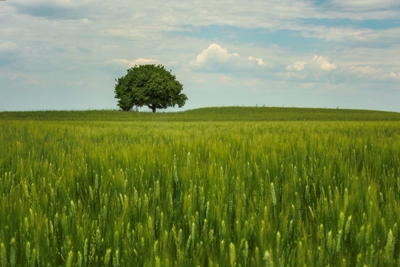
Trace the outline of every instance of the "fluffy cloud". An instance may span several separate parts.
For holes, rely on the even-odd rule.
[[[286,67],[286,70],[293,71],[302,71],[306,65],[307,64],[309,63],[305,62],[295,62],[295,63]]]
[[[286,67],[286,71],[283,71],[276,73],[276,76],[282,79],[290,79],[311,80],[316,80],[327,79],[332,76],[334,72],[338,67],[335,63],[331,63],[328,58],[321,56],[314,55],[313,60],[305,61],[298,61]]]
[[[252,61],[250,60],[254,60],[257,61],[258,65],[262,66],[266,66],[266,65],[261,58],[255,58],[250,56],[249,55],[248,60]]]
[[[311,69],[317,70],[321,70],[327,72],[335,70],[337,67],[337,65],[333,63],[329,62],[328,58],[327,58],[320,56],[314,55],[313,59],[312,60],[308,62],[304,61],[298,61],[293,64],[286,67],[286,70],[291,71],[295,71],[299,72],[305,70],[303,71],[313,70]]]
[[[137,59],[132,61],[128,61],[128,67],[132,67],[136,65],[140,65],[153,64],[157,64],[161,63],[159,61],[154,59],[139,58]]]
[[[392,71],[393,72],[391,72],[388,74],[384,75],[384,78],[390,80],[396,80],[400,81],[400,72],[396,74],[396,73]]]
[[[320,69],[324,71],[331,71],[336,69],[337,67],[337,65],[333,63],[330,63],[327,58],[321,57],[323,56],[318,56],[314,55],[313,59],[310,64],[310,65],[316,67],[314,68]]]
[[[132,61],[131,61],[124,59],[114,59],[107,62],[108,63],[115,64],[121,66],[127,67],[128,68],[132,67],[136,65],[155,64],[159,64],[159,62],[158,60],[142,58],[139,58]]]
[[[257,58],[250,56],[246,58],[242,57],[237,53],[229,53],[226,48],[224,48],[217,44],[213,42],[208,48],[203,50],[200,54],[197,55],[196,59],[190,62],[190,66],[196,70],[210,72],[214,72],[235,71],[257,69],[266,66],[264,62],[261,58]]]
[[[275,75],[282,79],[315,80],[325,80],[333,82],[347,82],[349,83],[363,81],[387,81],[391,80],[393,81],[400,80],[400,74],[390,70],[385,70],[379,67],[375,67],[370,65],[357,65],[343,66],[341,67],[334,63],[330,62],[328,58],[321,56],[314,55],[313,59],[309,61],[298,61],[286,67],[287,72],[279,72]]]

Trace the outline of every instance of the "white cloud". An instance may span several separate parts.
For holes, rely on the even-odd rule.
[[[400,73],[396,73],[396,72],[386,68],[386,69],[377,66],[365,65],[356,65],[352,66],[347,66],[340,69],[335,73],[336,77],[341,81],[345,83],[354,83],[352,82],[361,83],[359,82],[365,83],[369,83],[374,84],[378,82],[383,83],[391,82],[392,84],[396,84],[396,82],[400,81]]]
[[[248,60],[252,61],[250,60],[254,60],[257,61],[258,65],[262,66],[266,66],[267,64],[263,62],[264,61],[260,58],[255,58],[251,56],[250,57],[249,55]]]
[[[382,69],[377,69],[372,67],[368,65],[369,66],[359,66],[357,67],[353,66],[349,68],[350,72],[355,73],[357,73],[363,75],[373,75],[378,74],[383,72]]]
[[[374,67],[370,65],[355,65],[351,66],[348,66],[344,67],[337,71],[336,75],[340,80],[348,82],[352,82],[356,81],[358,82],[363,81],[361,82],[372,81],[379,81],[385,79],[385,74],[386,72],[381,68]]]
[[[124,59],[114,59],[106,62],[109,63],[110,63],[122,66],[129,68],[134,66],[136,65],[155,64],[159,64],[159,61],[154,59],[138,58],[139,59],[132,60],[132,61]]]
[[[201,53],[197,55],[196,60],[190,62],[191,65],[197,67],[204,68],[215,63],[226,63],[229,61],[233,62],[239,60],[240,56],[236,53],[230,54],[226,49],[215,43],[212,43],[208,48],[203,50]]]
[[[336,69],[337,67],[337,65],[333,63],[330,63],[327,58],[325,58],[321,56],[314,55],[313,59],[310,64],[310,65],[315,66],[315,67],[323,70],[324,71],[331,71]]]
[[[400,72],[396,74],[396,73],[392,71],[393,72],[391,72],[388,74],[384,75],[384,78],[390,80],[396,80],[400,81]]]
[[[8,42],[0,43],[0,53],[11,53],[18,52],[20,49],[20,47],[14,43],[12,42],[6,41]]]
[[[333,73],[338,67],[335,63],[331,63],[328,58],[321,56],[314,55],[312,59],[307,61],[298,61],[286,67],[286,71],[281,71],[276,73],[276,76],[280,78],[285,80],[289,79],[312,80],[324,80],[332,77]]]
[[[286,67],[286,70],[291,71],[298,71],[296,72],[303,71],[307,71],[312,69],[316,70],[320,70],[328,72],[337,69],[337,65],[333,63],[329,62],[328,58],[327,58],[320,56],[314,55],[313,59],[310,61],[297,61],[293,64]]]
[[[227,70],[236,70],[255,69],[260,67],[267,66],[261,58],[257,58],[250,56],[246,58],[241,57],[238,53],[229,53],[226,48],[224,48],[217,44],[213,42],[208,48],[203,50],[200,54],[197,55],[196,59],[190,62],[190,66],[197,70],[208,71],[223,72]]]
[[[375,33],[375,31],[368,29],[357,29],[349,27],[335,27],[318,26],[314,27],[305,28],[302,32],[302,36],[307,37],[322,38],[329,41],[340,41],[338,42],[345,41],[353,40],[362,41],[368,41],[372,36],[370,35]]]
[[[154,59],[138,58],[138,59],[131,61],[129,65],[127,66],[132,67],[136,65],[154,64],[160,63],[159,62],[159,61]]]
[[[392,28],[379,30],[367,28],[357,28],[349,26],[339,27],[315,26],[303,26],[295,29],[301,31],[301,36],[308,38],[318,38],[330,41],[349,43],[352,45],[363,46],[367,45],[368,46],[392,46],[400,42],[400,27],[394,27]]]
[[[306,65],[307,64],[309,63],[305,62],[300,62],[298,61],[293,64],[286,67],[286,70],[293,71],[302,71]]]

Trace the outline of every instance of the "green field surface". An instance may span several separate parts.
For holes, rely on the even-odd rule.
[[[150,113],[107,111],[66,111],[0,112],[0,266],[222,266],[400,266],[400,113],[362,110],[228,107],[224,108],[207,108],[175,113]]]
[[[210,107],[178,112],[161,112],[157,113],[143,112],[125,112],[117,110],[100,110],[78,111],[36,111],[14,112],[0,112],[0,120],[57,120],[96,121],[176,121],[180,122],[189,121],[400,121],[400,113],[383,111],[339,109],[303,108],[260,107]]]

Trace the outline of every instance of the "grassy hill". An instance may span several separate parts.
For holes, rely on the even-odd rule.
[[[33,111],[11,112],[0,112],[0,120],[42,120],[95,121],[400,121],[400,113],[392,112],[365,110],[339,109],[305,108],[260,107],[208,107],[179,112],[161,112],[157,113],[139,112],[125,112],[114,110],[98,110],[76,111]]]

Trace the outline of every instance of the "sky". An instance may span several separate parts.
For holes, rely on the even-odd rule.
[[[75,0],[0,0],[0,111],[119,109],[114,95],[115,79],[125,75],[128,68],[142,64],[161,64],[171,71],[182,84],[188,100],[183,108],[170,108],[166,111],[177,111],[214,106],[260,106],[338,108],[381,110],[400,112],[400,0],[271,0],[255,1],[202,0],[184,1],[179,0],[113,1]]]

